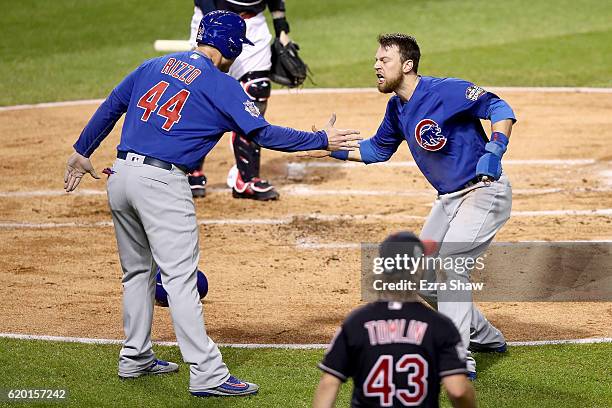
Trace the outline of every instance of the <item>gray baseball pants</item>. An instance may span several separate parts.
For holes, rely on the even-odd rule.
[[[512,189],[508,179],[503,173],[498,181],[487,183],[482,182],[457,192],[438,196],[420,234],[420,239],[428,239],[440,243],[438,255],[442,258],[450,257],[477,258],[485,252],[496,234],[510,217],[512,201]],[[504,344],[505,340],[501,332],[490,323],[473,303],[471,291],[446,291],[424,291],[420,293],[426,300],[454,322],[460,334],[466,352],[469,371],[475,371],[475,361],[467,349],[471,341],[480,345],[495,347]],[[446,282],[449,286],[451,280],[466,283],[470,282],[469,271],[458,271],[445,268]],[[427,270],[422,278],[432,282],[436,282],[436,270]]]
[[[216,345],[207,335],[204,324],[202,306],[196,286],[199,257],[199,233],[194,204],[186,174],[174,166],[170,171],[144,164],[144,156],[129,153],[125,161],[117,158],[107,184],[108,200],[112,215],[123,273],[123,319],[126,338],[119,359],[119,374],[139,372],[152,364],[155,359],[151,339],[151,329],[154,306],[156,264],[163,270],[162,281],[167,292],[170,311],[177,339],[184,361],[190,364],[190,391],[199,391],[218,386],[227,380],[229,372]]]

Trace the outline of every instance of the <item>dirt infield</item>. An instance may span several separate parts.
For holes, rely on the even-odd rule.
[[[314,165],[293,155],[264,151],[262,174],[274,181],[282,193],[280,202],[260,203],[233,199],[224,187],[226,174],[234,160],[225,137],[207,160],[205,169],[209,179],[210,195],[197,203],[202,253],[201,266],[209,278],[211,290],[205,302],[206,323],[211,337],[220,342],[325,343],[348,311],[359,303],[359,252],[353,245],[363,241],[378,241],[397,229],[419,230],[435,196],[411,161],[407,147],[403,145],[390,164],[369,166],[339,166],[337,160],[316,161],[333,166]],[[64,163],[73,143],[96,106],[86,105],[0,112],[0,242],[1,298],[6,300],[0,310],[0,332],[107,338],[122,338],[120,268],[102,181],[84,180],[76,195],[61,194]],[[612,239],[612,150],[608,147],[612,136],[612,94],[510,92],[502,95],[514,108],[519,118],[504,162],[514,190],[513,216],[499,234],[497,241],[542,240],[587,240]],[[611,336],[612,303],[523,303],[481,303],[484,313],[512,340],[535,340]],[[338,114],[339,127],[358,127],[365,136],[374,132],[383,114],[387,97],[375,93],[274,95],[267,117],[271,122],[304,129],[323,124],[332,110]],[[119,126],[92,158],[98,170],[113,164]],[[154,339],[174,340],[168,310],[156,308]],[[562,162],[533,162],[547,159]]]

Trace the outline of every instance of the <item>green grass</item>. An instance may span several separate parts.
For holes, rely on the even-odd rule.
[[[122,382],[117,376],[117,360],[120,346],[91,345],[0,339],[0,363],[3,367],[0,383],[0,389],[32,387],[45,388],[63,388],[69,390],[69,406],[88,407],[177,407],[190,406],[223,407],[305,407],[310,404],[320,373],[316,366],[322,355],[322,351],[291,351],[271,349],[253,350],[226,348],[222,350],[224,359],[233,374],[240,378],[260,384],[261,390],[257,397],[204,400],[190,396],[187,389],[189,381],[189,370],[187,364],[181,364],[178,375],[151,376]],[[177,347],[156,346],[155,350],[158,358],[179,362],[183,360]],[[343,402],[346,407],[350,391],[348,387],[343,393]]]
[[[373,86],[372,66],[377,33],[398,31],[415,34],[422,48],[421,74],[440,76],[458,76],[487,85],[558,86],[612,86],[612,3],[598,0],[509,0],[502,2],[483,0],[386,0],[301,0],[288,3],[288,15],[294,39],[301,44],[303,57],[311,66],[318,87]],[[0,0],[2,11],[0,15],[0,105],[104,97],[118,81],[145,59],[157,56],[152,47],[154,39],[186,39],[192,10],[190,1],[183,0],[126,0],[57,0],[44,2],[33,0],[15,2]]]
[[[68,406],[91,407],[131,406],[164,407],[202,406],[213,407],[309,407],[320,373],[315,366],[322,356],[322,350],[280,350],[270,349],[254,350],[227,348],[222,350],[226,362],[235,375],[258,383],[261,387],[259,396],[245,398],[200,400],[188,395],[187,388],[189,375],[187,365],[182,364],[179,374],[122,381],[117,378],[116,367],[119,346],[108,346],[0,339],[0,362],[2,369],[0,388],[64,388],[69,390]],[[479,379],[475,382],[480,407],[612,407],[612,364],[609,358],[612,348],[610,344],[532,347],[512,347],[505,356],[480,354],[476,356],[479,367]],[[181,358],[178,348],[157,346],[157,357],[179,362]],[[350,385],[344,385],[337,406],[347,406],[350,400]],[[442,406],[449,406],[444,397]]]

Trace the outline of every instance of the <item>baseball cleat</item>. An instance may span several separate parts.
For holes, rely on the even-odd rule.
[[[493,346],[493,347],[470,342],[469,349],[469,350],[473,352],[490,353],[506,353],[507,351],[507,343],[505,343],[500,346]]]
[[[279,198],[279,194],[271,184],[266,180],[255,178],[248,182],[244,182],[239,178],[238,178],[235,185],[232,190],[232,194],[234,198],[243,198],[264,201],[276,200]]]
[[[193,198],[200,197],[205,197],[206,193],[206,187],[207,179],[205,175],[200,171],[196,171],[188,175],[188,181],[191,188]]]
[[[146,375],[153,375],[166,374],[171,373],[178,372],[179,366],[175,363],[156,359],[150,366],[141,371],[133,373],[120,373],[118,374],[121,379],[126,379],[137,378]]]
[[[217,387],[203,391],[192,391],[191,394],[197,397],[205,397],[228,396],[244,396],[257,394],[259,387],[257,384],[250,383],[242,381],[233,376],[231,376],[222,384]]]

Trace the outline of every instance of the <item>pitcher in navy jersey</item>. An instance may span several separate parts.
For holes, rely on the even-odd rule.
[[[475,407],[474,390],[467,377],[466,361],[458,331],[449,319],[419,302],[416,292],[404,291],[400,293],[388,290],[379,293],[380,301],[370,303],[352,312],[346,319],[334,337],[319,367],[323,372],[313,403],[313,408],[332,408],[342,383],[352,377],[354,385],[351,402],[352,408],[375,407],[414,407],[437,408],[441,381],[454,407]],[[425,245],[413,234],[408,231],[390,235],[380,246],[380,256],[384,259],[393,259],[398,255],[413,258],[429,255],[430,245]],[[383,285],[411,282],[417,283],[421,275],[387,267],[379,278]]]
[[[250,395],[257,392],[258,386],[231,376],[215,343],[207,336],[196,282],[199,259],[199,232],[195,209],[187,174],[200,166],[203,159],[226,131],[237,131],[267,148],[284,151],[316,149],[351,149],[357,146],[357,131],[334,129],[334,116],[322,132],[306,132],[271,125],[263,119],[257,107],[236,80],[225,74],[242,50],[243,44],[252,44],[245,36],[245,23],[238,15],[224,10],[208,13],[201,21],[197,37],[198,46],[194,51],[172,54],[146,61],[119,84],[97,110],[74,145],[75,152],[68,160],[64,179],[66,192],[74,190],[86,172],[98,178],[89,158],[122,115],[126,113],[116,160],[109,174],[107,189],[123,273],[123,316],[126,339],[120,354],[118,373],[121,378],[177,372],[178,364],[158,360],[152,350],[151,333],[155,287],[155,270],[160,267],[178,343],[184,360],[190,365],[190,392],[198,397]]]

